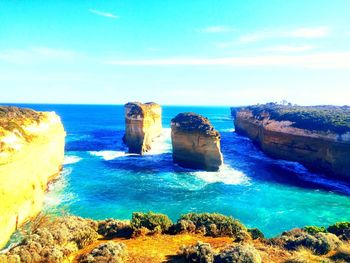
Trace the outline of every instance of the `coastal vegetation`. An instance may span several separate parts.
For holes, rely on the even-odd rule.
[[[266,104],[261,104],[245,107],[244,108],[252,111],[254,116],[262,118],[264,115],[268,114],[270,119],[278,121],[288,121],[293,122],[293,126],[297,128],[304,129],[327,132],[333,132],[339,134],[350,132],[350,106],[332,106],[328,105],[320,106],[302,106],[287,104],[268,103]]]
[[[0,256],[0,262],[82,262],[86,263],[95,262],[162,262],[166,258],[167,262],[192,262],[215,263],[232,262],[249,263],[272,262],[347,262],[350,257],[350,246],[347,234],[350,230],[350,222],[343,222],[332,225],[327,228],[312,226],[289,230],[274,238],[264,238],[262,232],[257,229],[249,229],[237,220],[231,217],[215,213],[191,213],[181,216],[174,224],[166,215],[151,212],[145,213],[137,212],[132,215],[131,221],[110,219],[97,221],[73,216],[67,216],[53,217],[45,215],[41,215],[24,227],[22,231],[23,239]]]

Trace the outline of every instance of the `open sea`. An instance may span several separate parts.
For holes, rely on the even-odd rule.
[[[350,221],[350,183],[343,182],[327,178],[321,174],[312,173],[297,163],[273,159],[261,152],[250,140],[235,133],[229,107],[217,107],[163,106],[163,133],[154,143],[152,151],[144,156],[130,155],[122,142],[124,131],[124,111],[122,105],[32,105],[20,105],[42,111],[54,111],[60,115],[67,132],[66,143],[66,153],[64,167],[60,179],[50,185],[46,199],[45,210],[55,213],[62,210],[75,215],[97,219],[111,218],[130,219],[133,211],[151,211],[165,213],[174,221],[182,214],[190,212],[216,212],[235,217],[249,227],[257,227],[270,237],[295,227],[302,227],[306,225],[327,225],[340,221]],[[221,144],[225,164],[219,172],[207,172],[185,169],[173,164],[170,134],[170,121],[177,113],[190,111],[205,115],[220,132],[222,137]]]

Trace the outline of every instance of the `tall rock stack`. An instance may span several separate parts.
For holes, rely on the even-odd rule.
[[[11,234],[19,227],[30,218],[36,216],[40,211],[43,205],[44,197],[45,192],[50,181],[59,175],[64,160],[65,132],[59,116],[52,112],[38,112],[28,109],[2,106],[0,109],[0,234],[0,247],[6,244]]]
[[[159,137],[162,131],[162,121],[161,117],[162,111],[160,105],[152,102],[146,103],[145,104],[138,102],[130,102],[125,105],[125,134],[123,139],[125,143],[128,147],[130,153],[143,154],[151,149],[151,145],[153,140],[157,137]]]
[[[173,150],[173,160],[181,166],[196,169],[201,169],[207,171],[217,171],[223,162],[223,157],[220,148],[220,133],[215,129],[207,118],[194,113],[181,113],[171,120],[171,135]]]

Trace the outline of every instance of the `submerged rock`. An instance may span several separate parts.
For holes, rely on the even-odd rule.
[[[217,171],[223,162],[223,157],[220,150],[220,133],[215,129],[207,118],[194,113],[181,113],[171,120],[171,135],[173,150],[173,161],[184,167],[198,169],[202,169],[208,171]]]
[[[312,170],[318,171],[346,179],[350,179],[350,107],[346,106],[341,107],[333,106],[303,106],[281,105],[273,103],[251,106],[240,108],[230,108],[235,121],[235,129],[237,133],[244,135],[250,138],[265,152],[273,157],[283,159],[299,162]]]
[[[156,137],[160,136],[162,130],[161,115],[161,106],[157,104],[152,102],[143,104],[139,102],[130,102],[125,105],[125,134],[123,139],[125,143],[128,147],[130,153],[142,154],[150,150],[152,142]]]

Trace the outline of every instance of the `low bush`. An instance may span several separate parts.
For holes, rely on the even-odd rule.
[[[169,217],[163,214],[159,214],[151,212],[146,213],[136,212],[132,214],[131,226],[134,231],[143,228],[149,229],[151,233],[163,233],[167,232],[172,225],[172,222],[169,218]]]
[[[265,236],[264,235],[262,231],[261,231],[257,228],[250,228],[252,229],[248,229],[248,231],[249,233],[252,238],[252,239],[256,240],[254,239],[264,239]]]
[[[323,233],[327,232],[326,228],[324,227],[311,226],[307,226],[302,229],[304,230],[308,233],[310,234]]]
[[[105,219],[107,220],[99,221],[98,224],[98,228],[97,232],[107,238],[120,237],[130,237],[132,234],[133,230],[130,224],[130,222],[126,221],[122,221],[111,219]]]
[[[89,254],[83,255],[79,257],[78,262],[85,263],[102,263],[106,262],[111,263],[119,263],[126,262],[128,254],[126,248],[125,244],[121,243],[114,243],[116,242],[108,241],[110,242],[103,243],[98,246],[92,250]]]
[[[220,263],[261,263],[262,261],[259,253],[253,246],[249,245],[244,245],[238,244],[227,248],[221,252],[220,253],[217,257],[215,261],[215,262]]]
[[[178,222],[178,224],[182,220],[186,220],[186,222],[192,222],[196,228],[196,232],[200,232],[205,235],[214,237],[221,236],[227,236],[232,237],[239,241],[246,239],[250,236],[248,235],[246,227],[237,220],[227,216],[215,213],[191,213],[182,215]]]
[[[180,249],[180,255],[184,257],[186,261],[187,262],[208,263],[213,263],[214,261],[214,257],[215,255],[210,245],[210,244],[199,242],[196,243],[198,244],[191,246],[182,246]]]
[[[301,247],[304,247],[309,249],[320,255],[326,254],[332,250],[337,249],[342,243],[336,235],[329,233],[324,233],[320,232],[315,234],[310,234],[302,229],[295,229],[290,231],[284,232],[280,237],[272,240],[277,244],[283,245],[286,249],[291,250],[296,250]]]
[[[339,237],[345,239],[347,239],[348,236],[350,236],[348,233],[350,232],[350,222],[339,222],[332,225],[327,228],[327,231],[334,234]]]

